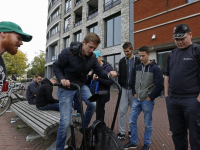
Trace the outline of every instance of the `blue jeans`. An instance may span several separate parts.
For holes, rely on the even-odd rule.
[[[52,110],[59,111],[59,103],[50,103],[45,106],[40,108],[38,108],[36,109],[43,110]]]
[[[141,102],[136,98],[134,98],[134,101],[131,108],[129,119],[129,123],[131,130],[131,138],[130,140],[132,144],[137,145],[138,137],[137,120],[139,115],[143,110],[144,116],[145,131],[144,136],[144,144],[150,146],[151,142],[152,128],[152,115],[154,107],[155,102],[153,101],[148,101],[146,100]]]
[[[71,114],[72,102],[74,98],[74,96],[78,97],[78,95],[79,95],[77,90],[69,90],[61,88],[58,88],[57,95],[59,100],[60,116],[60,122],[57,134],[56,149],[57,150],[64,150],[64,147],[66,139],[68,128],[70,124]],[[91,93],[89,89],[86,85],[83,85],[81,88],[82,100],[84,101],[87,106],[86,111],[84,117],[84,121],[85,127],[89,127],[88,126],[93,115],[96,109],[96,102],[89,102],[88,99],[91,95]]]

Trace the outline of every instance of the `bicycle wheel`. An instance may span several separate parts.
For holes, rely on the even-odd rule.
[[[0,117],[2,115],[7,111],[11,104],[11,98],[7,96],[4,96],[0,98]]]
[[[103,124],[99,124],[96,128],[95,135],[95,150],[124,150],[123,146],[121,142],[118,138],[116,134],[109,128]],[[91,149],[90,146],[91,148],[92,139],[91,134],[87,134],[87,145],[89,149]]]

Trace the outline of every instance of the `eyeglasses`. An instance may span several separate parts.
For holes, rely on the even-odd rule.
[[[37,78],[37,80],[41,81],[42,79],[41,78]]]

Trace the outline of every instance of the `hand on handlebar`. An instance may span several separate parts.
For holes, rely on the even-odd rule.
[[[67,87],[70,88],[70,81],[65,79],[62,79],[61,81],[62,85]]]
[[[114,77],[118,76],[117,75],[116,71],[111,71],[107,74],[109,79],[110,74],[114,79]]]
[[[95,74],[93,74],[93,79],[94,81],[98,80],[98,76]]]

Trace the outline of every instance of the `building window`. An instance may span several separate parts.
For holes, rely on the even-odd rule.
[[[68,37],[64,39],[64,48],[70,47],[70,37]]]
[[[70,16],[66,18],[65,21],[65,25],[64,32],[66,32],[70,30],[71,17]]]
[[[157,55],[157,63],[160,67],[161,65],[161,70],[163,73],[164,74],[165,73],[166,63],[166,62],[168,55],[171,51],[172,50],[169,50],[167,51],[158,52]]]
[[[104,12],[105,11],[119,4],[120,2],[121,4],[121,0],[105,0],[104,8]]]
[[[79,5],[82,1],[83,0],[76,0],[75,2],[75,6]]]
[[[74,36],[74,41],[77,42],[82,42],[82,37],[81,39],[82,34],[80,30],[79,32],[75,33]]]
[[[55,61],[56,59],[56,57],[57,45],[53,45],[55,46],[52,46],[52,50],[51,61]]]
[[[71,9],[71,0],[67,0],[66,2],[65,9],[65,13],[68,13]]]
[[[53,0],[50,2],[49,9],[50,10],[53,6],[53,5],[59,0]]]
[[[106,20],[106,32],[105,37],[106,35],[105,40],[106,38],[105,43],[105,47],[108,47],[121,44],[121,16],[122,15],[118,16],[112,18],[108,20]]]
[[[59,9],[57,10],[52,14],[50,18],[50,22],[52,22],[59,14]]]
[[[196,1],[197,0],[186,0],[186,3],[188,3]]]
[[[58,34],[58,25],[56,26],[50,30],[50,37],[56,34],[57,32]]]
[[[88,27],[88,33],[94,33],[98,34],[98,25],[95,25]]]

